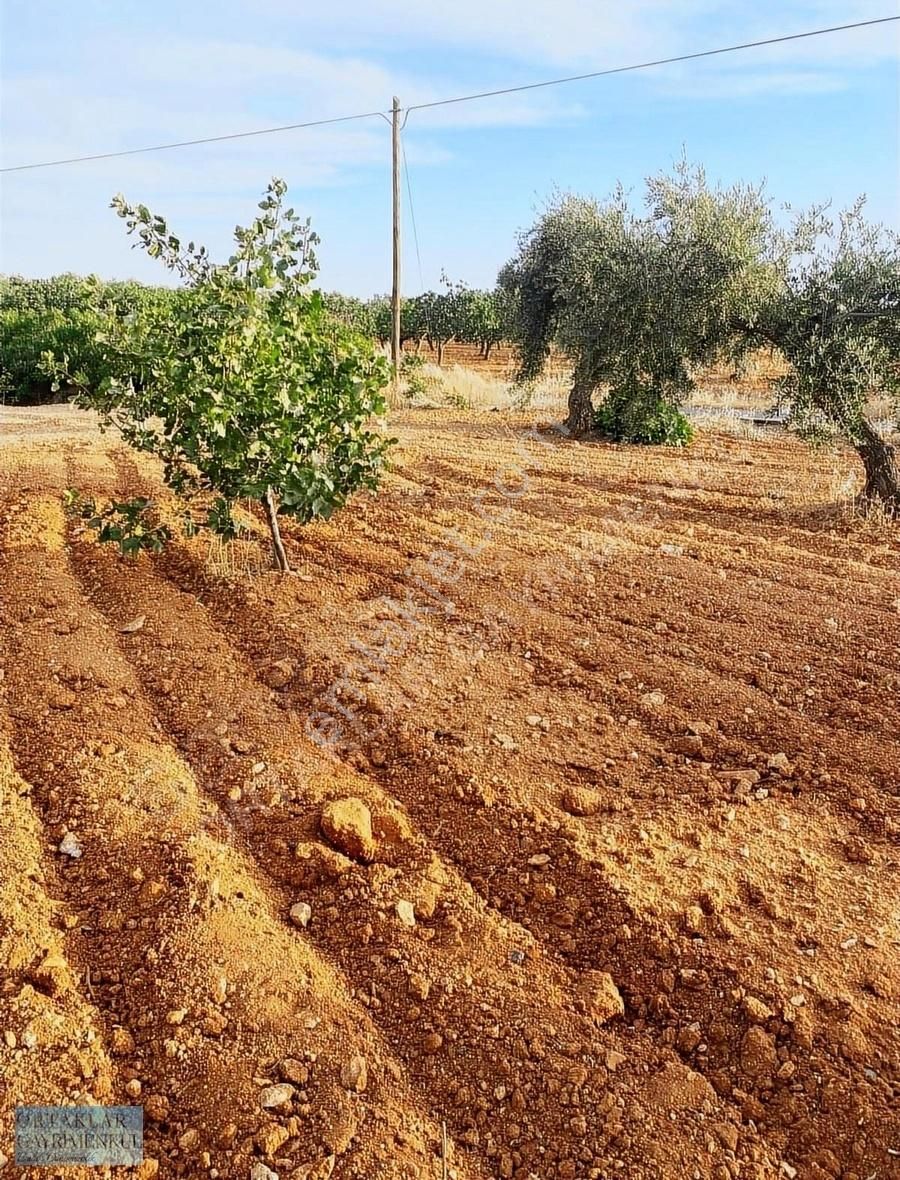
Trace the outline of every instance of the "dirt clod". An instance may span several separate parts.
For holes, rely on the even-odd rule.
[[[374,859],[376,847],[373,835],[371,812],[365,803],[357,798],[345,798],[328,803],[323,809],[321,817],[321,826],[323,834],[336,849],[353,859],[367,861]]]

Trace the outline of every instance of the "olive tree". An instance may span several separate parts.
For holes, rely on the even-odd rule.
[[[119,428],[129,443],[162,459],[165,481],[178,492],[201,490],[217,495],[209,520],[223,531],[231,529],[231,507],[238,499],[255,498],[263,505],[279,569],[289,569],[278,518],[289,515],[305,522],[332,514],[358,488],[375,486],[390,442],[377,427],[389,371],[370,343],[330,315],[322,295],[310,286],[317,269],[314,249],[318,241],[307,222],[285,206],[286,184],[277,178],[270,183],[251,226],[235,229],[236,250],[226,263],[214,265],[205,248],[183,243],[160,217],[117,196],[112,205],[149,255],[158,259],[183,281],[169,308],[139,308],[133,316],[108,322],[104,340],[112,375],[97,388],[81,390],[76,399]]]
[[[659,204],[660,193],[650,184],[648,213],[634,212],[621,188],[606,203],[569,195],[556,198],[532,230],[522,238],[518,254],[501,273],[500,282],[512,301],[514,330],[520,350],[520,379],[535,379],[554,346],[571,360],[574,372],[566,427],[578,435],[596,425],[593,397],[599,387],[606,386],[604,417],[616,437],[640,440],[646,423],[677,412],[677,405],[692,386],[692,368],[713,356],[722,345],[727,301],[747,248],[745,238],[756,230],[736,215],[749,196],[740,188],[721,194],[721,203],[706,210],[711,232],[702,240],[687,236]],[[695,196],[702,185],[702,176],[684,169],[675,178],[682,192]]]
[[[536,377],[553,346],[572,361],[574,374],[567,427],[578,435],[597,423],[592,398],[602,384],[607,388],[599,419],[613,425],[616,436],[641,441],[651,434],[647,427],[691,390],[697,368],[726,353],[736,360],[763,342],[779,350],[789,366],[780,391],[796,422],[805,429],[829,429],[854,445],[866,471],[865,496],[900,507],[900,472],[895,448],[872,421],[866,409],[873,394],[885,395],[896,407],[900,393],[900,242],[895,234],[865,221],[861,201],[834,222],[821,207],[796,217],[786,230],[778,224],[770,199],[760,186],[711,187],[702,173],[683,164],[671,175],[649,179],[644,212],[634,213],[621,189],[605,204],[574,196],[557,197],[527,235],[499,279],[511,298],[523,380]]]
[[[772,255],[779,280],[776,290],[747,321],[738,318],[737,326],[752,339],[776,346],[790,366],[780,385],[781,397],[802,431],[820,435],[823,430],[849,441],[858,454],[865,470],[864,498],[881,502],[893,511],[900,509],[900,459],[894,446],[875,423],[867,407],[878,394],[892,407],[892,427],[900,424],[900,237],[865,220],[862,200],[833,220],[821,206],[799,216],[789,230],[773,234]]]

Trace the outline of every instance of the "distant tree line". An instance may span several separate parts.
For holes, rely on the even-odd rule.
[[[461,283],[453,283],[444,278],[441,291],[430,290],[418,295],[404,298],[401,303],[401,341],[404,346],[413,344],[419,352],[425,344],[436,353],[437,364],[442,365],[446,346],[453,342],[477,346],[483,359],[488,359],[494,347],[510,341],[513,328],[511,318],[512,304],[507,292],[499,287],[493,290],[472,289]],[[390,342],[392,321],[390,296],[385,295],[364,299],[329,292],[325,297],[326,306],[341,320],[361,333],[374,338],[385,347]]]
[[[0,401],[13,404],[38,403],[53,398],[52,382],[41,359],[47,353],[67,356],[69,369],[85,387],[94,388],[107,375],[104,346],[97,339],[110,311],[123,320],[149,310],[163,313],[173,305],[175,288],[147,285],[134,281],[104,281],[97,277],[65,274],[45,279],[28,279],[18,276],[0,276]],[[475,346],[486,360],[497,345],[511,340],[510,299],[505,291],[472,289],[445,281],[442,289],[402,299],[401,336],[404,345],[420,352],[425,345],[435,353],[438,364],[443,364],[445,346],[452,342]],[[364,299],[330,292],[323,297],[327,312],[342,324],[386,347],[391,338],[391,305],[389,295]]]

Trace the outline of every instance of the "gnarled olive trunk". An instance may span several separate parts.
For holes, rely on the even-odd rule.
[[[263,498],[263,502],[270,531],[272,536],[273,550],[277,566],[282,573],[290,573],[290,565],[282,541],[278,519],[277,507],[272,489],[268,488]]]
[[[577,367],[574,374],[573,383],[568,399],[568,416],[565,422],[565,426],[570,434],[578,436],[588,433],[593,427],[593,412],[592,395],[594,383],[583,369]]]
[[[900,510],[900,457],[895,446],[886,441],[867,419],[862,418],[853,443],[865,467],[866,482],[863,494],[864,498],[873,501],[878,500],[895,512]]]

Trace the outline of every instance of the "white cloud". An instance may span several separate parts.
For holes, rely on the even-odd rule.
[[[883,0],[792,0],[780,6],[741,6],[713,0],[534,0],[339,0],[329,5],[298,5],[295,0],[217,0],[214,40],[204,6],[185,6],[172,23],[178,34],[147,36],[136,13],[110,22],[106,3],[81,0],[78,11],[82,39],[70,49],[48,25],[47,46],[32,45],[32,68],[7,35],[2,83],[3,112],[2,161],[6,165],[190,139],[363,111],[386,110],[395,92],[406,105],[670,55],[883,14]],[[271,174],[285,175],[303,206],[328,210],[328,196],[361,181],[386,176],[389,158],[388,125],[377,119],[10,177],[1,180],[0,266],[50,270],[68,267],[158,275],[150,263],[126,252],[121,229],[106,204],[117,189],[155,205],[186,230],[222,241]],[[897,58],[900,26],[880,26],[630,75],[643,100],[746,100],[770,94],[823,94],[854,86],[867,70]],[[491,128],[523,129],[601,119],[605,82],[538,90],[412,112],[405,145],[412,167],[444,166],[462,146],[451,133]],[[384,217],[375,207],[362,216]]]

